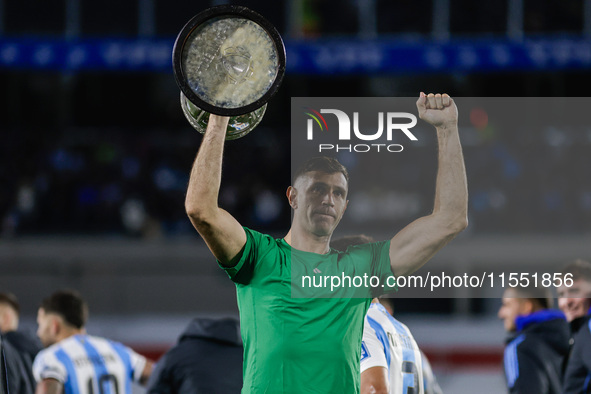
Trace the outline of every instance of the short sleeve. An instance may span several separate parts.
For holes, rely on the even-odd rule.
[[[261,248],[269,247],[274,241],[271,237],[250,229],[243,227],[246,235],[246,241],[238,261],[234,267],[224,267],[218,260],[218,265],[225,271],[232,281],[245,284],[249,282],[260,254]]]
[[[433,372],[432,368],[428,359],[425,354],[421,350],[421,356],[423,376],[423,382],[425,394],[442,394],[442,391]]]
[[[383,289],[385,293],[391,292],[397,290],[395,283],[392,279],[395,277],[391,267],[389,250],[390,252],[390,240],[386,241],[378,242],[371,244],[372,248],[372,274],[380,278],[380,282],[384,285]]]
[[[390,240],[353,246],[349,247],[344,254],[347,259],[343,269],[347,266],[353,268],[353,275],[360,277],[366,276],[379,279],[376,286],[373,283],[369,286],[364,286],[363,290],[370,292],[365,295],[373,298],[385,293],[390,293],[397,290],[395,278],[391,268],[389,252],[390,244]]]
[[[59,355],[59,350],[56,352],[44,351],[40,352],[36,357],[33,364],[33,374],[36,381],[40,382],[45,379],[54,379],[62,383],[65,383],[67,379],[67,372],[65,367],[59,360],[56,353]]]
[[[137,353],[130,348],[126,347],[126,350],[129,356],[130,361],[133,373],[133,381],[139,382],[140,380],[147,361],[145,357]]]
[[[388,368],[384,347],[378,338],[373,328],[370,326],[366,317],[364,320],[364,326],[363,337],[361,347],[361,355],[360,372],[362,373],[366,370],[373,367],[383,367]]]
[[[130,373],[129,378],[137,382],[141,381],[140,380],[147,361],[145,357],[137,353],[130,348],[118,342],[109,341],[109,342],[123,363],[126,369]]]

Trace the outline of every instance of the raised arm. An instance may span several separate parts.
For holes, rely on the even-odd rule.
[[[421,92],[417,105],[419,117],[432,125],[436,128],[438,140],[438,166],[435,196],[433,212],[412,222],[392,238],[389,252],[392,270],[395,275],[407,275],[417,270],[423,265],[439,250],[467,226],[467,201],[468,197],[466,175],[462,151],[458,131],[457,121],[458,117],[457,108],[453,100],[446,94],[431,94],[427,96]]]
[[[196,158],[192,168],[185,203],[186,211],[193,225],[205,241],[209,248],[222,265],[229,266],[235,265],[235,260],[246,242],[246,235],[244,230],[235,218],[218,206],[218,200],[221,178],[222,159],[227,125],[230,118],[210,114],[208,126]]]

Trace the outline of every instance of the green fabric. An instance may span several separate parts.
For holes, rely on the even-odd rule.
[[[363,272],[377,274],[383,279],[392,274],[389,261],[389,241],[381,242],[353,247],[342,253],[332,250],[327,256],[294,250],[282,239],[277,239],[245,228],[247,240],[240,259],[233,268],[224,268],[236,285],[242,336],[244,344],[244,383],[242,393],[358,393],[360,352],[364,317],[371,301],[370,297],[364,298],[292,298],[292,269],[295,282],[301,281],[301,275],[341,275],[343,270],[350,275],[363,275]]]

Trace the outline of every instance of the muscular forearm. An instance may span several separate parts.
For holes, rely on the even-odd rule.
[[[449,125],[437,127],[438,145],[439,149],[438,156],[438,167],[433,214],[437,215],[441,215],[450,226],[460,231],[467,225],[467,206],[468,196],[465,166],[459,136],[457,124],[451,124]]]
[[[221,176],[222,158],[228,118],[211,115],[206,132],[192,169],[185,204],[187,213],[192,223],[216,258],[224,265],[232,266],[246,241],[246,235],[240,224],[227,212],[218,207],[218,197],[220,188]]]
[[[436,128],[439,148],[435,199],[433,213],[412,222],[392,238],[390,245],[390,258],[392,271],[397,275],[407,275],[417,270],[439,250],[467,226],[467,184],[463,156],[460,143],[457,124],[457,109],[452,99],[447,95],[427,95],[421,93],[417,106],[421,119],[425,120]]]
[[[218,116],[211,114],[209,121],[208,126],[198,153],[192,168],[185,203],[186,211],[192,220],[201,220],[205,217],[215,214],[218,208],[218,197],[220,188],[222,159],[224,143],[228,118]]]

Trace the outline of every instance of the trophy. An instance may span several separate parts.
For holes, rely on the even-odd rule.
[[[257,13],[245,7],[233,5],[222,5],[209,8],[193,17],[184,27],[176,38],[173,51],[173,68],[176,81],[181,91],[181,109],[189,122],[199,133],[205,133],[210,113],[230,117],[226,136],[227,140],[237,139],[247,134],[259,124],[265,112],[268,100],[276,93],[285,72],[285,49],[281,37],[273,25]]]

